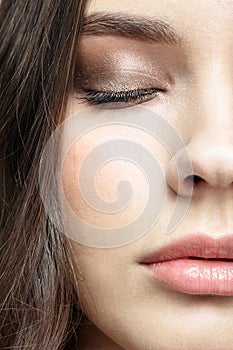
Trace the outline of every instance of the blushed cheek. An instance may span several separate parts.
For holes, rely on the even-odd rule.
[[[62,184],[64,193],[69,206],[76,215],[83,221],[88,224],[102,228],[117,228],[126,225],[135,220],[142,214],[147,202],[149,193],[148,182],[146,175],[140,165],[135,163],[130,159],[118,157],[111,159],[97,167],[96,166],[99,162],[102,155],[97,153],[93,160],[93,166],[90,174],[86,173],[84,177],[85,187],[85,192],[80,184],[79,177],[83,170],[82,167],[84,160],[100,145],[105,143],[108,148],[108,141],[113,140],[130,140],[139,144],[150,152],[155,154],[154,150],[157,149],[157,156],[161,161],[162,151],[155,140],[144,132],[139,130],[131,130],[119,125],[114,127],[106,126],[90,132],[75,142],[69,150],[63,164],[62,173]],[[129,188],[132,194],[130,201],[119,210],[106,213],[99,209],[97,199],[109,204],[109,207],[115,202],[119,200],[120,192],[118,186],[122,181],[126,181]],[[94,181],[95,194],[91,192],[92,185],[91,181]],[[89,204],[86,196],[88,187],[91,193],[88,192]]]

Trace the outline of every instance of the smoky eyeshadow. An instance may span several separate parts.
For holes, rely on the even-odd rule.
[[[160,44],[153,44],[135,40],[109,36],[101,37],[89,36],[81,39],[78,49],[77,56],[75,74],[75,90],[97,90],[102,91],[121,90],[145,88],[163,88],[168,87],[174,83],[172,69],[175,64],[175,59],[168,48]]]

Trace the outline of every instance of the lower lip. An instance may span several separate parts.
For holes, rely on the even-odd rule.
[[[223,261],[219,260],[213,261],[209,260],[194,260],[186,258],[172,260],[159,262],[146,265],[151,269],[154,278],[163,282],[167,285],[180,292],[190,294],[207,294],[229,296],[233,296],[233,261]]]

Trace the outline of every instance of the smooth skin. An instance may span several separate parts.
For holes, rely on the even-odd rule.
[[[113,77],[111,73],[116,67],[124,73],[124,69],[136,70],[138,54],[144,67],[153,65],[155,72],[163,83],[170,83],[169,92],[162,93],[160,98],[144,102],[144,106],[165,117],[175,128],[184,141],[188,150],[195,174],[199,175],[202,180],[195,184],[192,200],[188,211],[179,227],[170,235],[165,235],[165,229],[177,196],[174,167],[170,166],[170,156],[163,146],[147,134],[139,130],[110,127],[104,130],[100,129],[84,137],[73,145],[65,161],[63,171],[65,192],[74,211],[84,220],[98,226],[124,225],[139,215],[147,198],[145,179],[135,165],[121,159],[104,166],[96,176],[96,186],[101,197],[106,201],[114,201],[117,197],[116,187],[120,180],[127,179],[132,185],[135,195],[129,208],[112,218],[102,213],[95,212],[84,203],[77,187],[76,177],[83,159],[96,145],[106,140],[124,137],[134,141],[149,149],[160,162],[167,179],[167,197],[163,212],[156,224],[150,231],[135,241],[123,246],[114,248],[96,248],[83,245],[71,240],[72,246],[77,262],[77,283],[81,306],[90,321],[88,326],[83,326],[77,349],[100,350],[233,350],[233,297],[195,295],[182,293],[170,288],[155,280],[151,279],[139,263],[140,259],[150,251],[186,235],[190,232],[203,231],[212,236],[217,236],[224,232],[233,232],[233,63],[233,1],[221,0],[151,0],[103,1],[91,1],[87,14],[98,12],[106,12],[160,19],[172,26],[181,38],[180,45],[148,43],[132,38],[120,37],[115,35],[99,36],[90,35],[82,38],[79,51],[87,61],[98,57],[99,62],[108,56],[109,63],[105,62],[108,75],[101,84],[108,84]],[[88,107],[88,103],[80,104],[74,95],[70,95],[67,117]],[[122,58],[127,50],[127,59],[114,61],[114,53],[120,53]],[[139,81],[144,89],[145,83]]]

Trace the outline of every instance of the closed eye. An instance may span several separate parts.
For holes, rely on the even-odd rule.
[[[139,104],[152,99],[158,96],[161,92],[164,92],[164,89],[152,88],[148,88],[144,89],[125,90],[119,91],[107,91],[89,90],[85,91],[83,95],[79,97],[75,97],[82,102],[87,102],[92,105],[96,105],[108,103],[113,103],[122,102],[126,103],[133,102]]]

